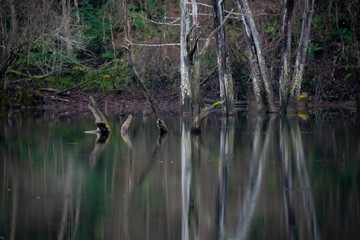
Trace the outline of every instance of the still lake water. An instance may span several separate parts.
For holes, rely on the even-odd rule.
[[[214,116],[210,117],[203,123],[201,136],[192,136],[188,130],[188,123],[176,116],[164,118],[171,132],[160,138],[153,119],[135,115],[127,137],[120,134],[121,125],[125,118],[109,120],[113,131],[108,140],[83,132],[94,128],[93,118],[81,119],[45,120],[40,117],[0,119],[0,239],[152,239],[156,240],[201,239],[360,239],[360,127],[354,120],[337,118],[324,120],[322,116],[312,116],[306,121],[296,118],[289,119],[248,117],[247,113],[239,112],[237,116],[228,120]]]

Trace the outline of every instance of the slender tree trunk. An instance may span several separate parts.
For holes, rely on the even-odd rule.
[[[294,5],[294,0],[285,0],[284,13],[283,18],[282,35],[281,58],[281,72],[279,81],[280,87],[279,91],[280,101],[280,105],[281,111],[285,113],[288,104],[291,78],[290,71],[290,59],[291,47],[292,25],[292,21]]]
[[[80,18],[79,9],[78,0],[74,0],[75,13],[76,19],[76,25],[79,25],[80,23]]]
[[[190,77],[189,75],[190,71],[190,63],[188,62],[187,41],[187,35],[190,29],[190,21],[189,12],[187,6],[187,0],[180,0],[181,17],[180,30],[180,42],[181,46],[180,51],[180,61],[181,83],[181,101],[182,111],[186,112],[190,112],[190,100],[191,96]]]
[[[68,0],[63,0],[61,1],[62,7],[62,17],[63,31],[65,38],[65,43],[67,55],[69,57],[71,57],[72,47],[70,39],[70,24],[71,20],[70,11],[70,1]]]
[[[246,30],[249,49],[250,55],[250,59],[251,64],[252,72],[254,91],[255,96],[257,100],[258,106],[258,111],[263,112],[264,110],[272,112],[276,112],[274,95],[271,82],[269,79],[268,73],[264,58],[262,53],[262,49],[260,37],[255,23],[251,9],[247,0],[238,0],[238,5],[239,9],[243,16],[242,17]],[[264,99],[262,91],[262,87],[266,95],[266,102]],[[261,79],[257,78],[261,76]]]
[[[298,49],[293,76],[290,92],[289,101],[289,105],[287,109],[289,111],[297,111],[297,101],[300,94],[301,86],[306,58],[307,53],[307,49],[310,41],[310,36],[311,24],[313,13],[314,0],[306,0],[302,23],[301,32]]]
[[[9,2],[11,21],[11,33],[12,37],[15,37],[17,32],[18,32],[18,23],[16,13],[15,4],[15,0],[10,0]]]
[[[197,5],[196,0],[192,0],[192,15],[193,25],[186,37],[187,51],[187,57],[188,57],[187,61],[190,65],[189,72],[189,76],[191,91],[190,89],[191,95],[190,99],[191,119],[192,125],[196,122],[194,121],[196,117],[200,114],[202,98],[201,99],[200,84],[200,67],[198,51],[198,28]],[[199,126],[191,126],[194,128],[199,128]]]
[[[228,70],[229,70],[228,66],[228,57],[226,46],[226,42],[225,27],[222,23],[224,20],[223,12],[224,12],[223,8],[223,4],[224,0],[212,0],[213,7],[213,11],[214,29],[221,27],[217,34],[216,40],[217,46],[217,59],[219,75],[220,93],[221,99],[224,103],[222,106],[222,111],[224,115],[228,115],[233,114],[234,103],[233,84],[231,74]]]

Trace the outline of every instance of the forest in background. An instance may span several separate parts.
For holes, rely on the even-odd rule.
[[[161,89],[176,93],[180,91],[180,0],[149,0],[137,1],[105,0],[101,1],[89,0],[6,0],[0,2],[0,46],[0,67],[1,87],[5,90],[47,87],[56,88],[68,88],[83,83],[86,88],[108,91],[120,91],[133,88],[132,73],[128,67],[125,46],[132,46],[132,62],[149,89]],[[355,100],[360,91],[359,11],[359,0],[324,0],[315,2],[308,53],[302,85],[302,91],[308,92],[312,101],[323,102]],[[249,1],[262,41],[266,64],[271,73],[271,82],[275,91],[279,89],[278,77],[281,70],[280,48],[284,2],[271,0]],[[234,86],[234,99],[246,99],[251,79],[245,30],[235,1],[224,1],[226,40]],[[216,54],[216,42],[212,39],[206,52],[200,56],[200,78],[203,95],[219,99],[219,87]],[[212,2],[204,0],[198,1],[199,45],[203,45],[214,29]],[[299,34],[301,29],[302,1],[296,1],[294,8],[293,30],[294,36]],[[295,37],[291,44],[296,45]]]

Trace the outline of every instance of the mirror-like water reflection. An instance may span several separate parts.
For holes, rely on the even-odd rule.
[[[8,119],[0,121],[0,239],[228,239],[360,239],[360,196],[359,192],[360,128],[350,119],[339,119],[330,121],[290,119],[250,117],[243,113],[231,119],[210,117],[204,122],[202,135],[190,135],[188,120],[170,116],[166,120],[170,133],[160,136],[152,118],[135,117],[127,135],[120,133],[121,124],[126,118],[110,121],[113,131],[108,137],[83,133],[87,130],[94,129],[93,119],[46,121],[40,118]]]

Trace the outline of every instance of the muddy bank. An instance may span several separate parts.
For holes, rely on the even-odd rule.
[[[6,109],[11,108],[19,110],[26,109],[33,109],[42,112],[46,116],[51,118],[72,117],[92,117],[92,114],[88,107],[89,96],[92,96],[106,116],[112,117],[121,116],[129,114],[141,114],[146,115],[152,113],[151,107],[145,97],[143,97],[140,91],[129,92],[123,91],[104,92],[85,89],[63,92],[53,89],[42,89],[30,90],[19,92],[14,89],[4,93],[0,93],[1,99],[1,108]],[[154,90],[153,95],[158,105],[159,110],[164,113],[178,113],[180,110],[180,102],[178,94],[173,92],[161,90]],[[356,106],[355,101],[329,102],[318,102],[310,100],[308,105],[310,114],[325,110],[332,110],[341,109],[352,112],[356,112]]]
[[[53,89],[39,89],[35,90],[30,90],[22,91],[10,90],[7,92],[0,93],[1,99],[1,109],[30,109],[44,111],[44,114],[54,117],[90,116],[92,115],[88,107],[89,96],[92,96],[106,115],[110,116],[125,115],[130,113],[135,114],[151,114],[152,112],[151,107],[146,98],[142,96],[140,92],[135,91],[130,94],[124,91],[105,92],[90,90],[82,90],[63,92]],[[176,94],[164,91],[155,91],[153,94],[157,102],[159,110],[163,112],[178,112],[180,109],[179,96]]]

